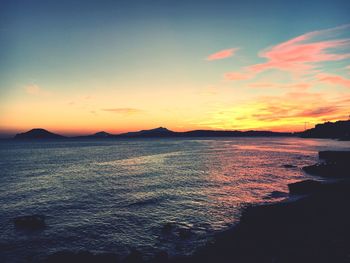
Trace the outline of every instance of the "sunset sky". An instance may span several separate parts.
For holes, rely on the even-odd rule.
[[[349,118],[350,108],[350,1],[324,1],[320,0],[294,1],[192,1],[185,0],[95,1],[86,0],[77,1],[33,1],[1,0],[0,5],[0,134],[8,135],[38,127],[66,135],[95,133],[102,130],[113,133],[153,128],[161,126],[177,131],[201,129],[298,131],[304,129],[304,122],[310,128],[317,123]]]

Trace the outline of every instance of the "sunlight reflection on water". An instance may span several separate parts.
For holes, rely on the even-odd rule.
[[[167,250],[171,254],[187,254],[206,241],[217,231],[223,230],[238,220],[240,207],[246,203],[267,202],[266,195],[273,191],[287,191],[287,184],[308,177],[301,172],[300,167],[316,162],[318,150],[349,148],[349,142],[344,142],[291,138],[245,138],[221,139],[151,139],[147,140],[93,141],[27,142],[2,141],[0,151],[0,166],[1,170],[0,197],[2,204],[2,212],[0,216],[1,249],[0,258],[22,257],[30,255],[43,255],[64,249],[75,250],[81,249],[114,252],[124,254],[131,246],[150,254],[159,249]],[[19,215],[35,213],[46,215],[48,226],[44,231],[29,235],[15,230],[10,220]],[[164,236],[162,227],[168,223],[173,223],[178,228],[191,228],[192,234],[187,238],[181,238],[176,231]],[[286,169],[283,164],[293,164],[298,168]]]

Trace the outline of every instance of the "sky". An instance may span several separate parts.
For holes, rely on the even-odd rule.
[[[87,134],[103,131],[118,133],[162,126],[177,131],[200,129],[225,130],[251,130],[300,131],[322,122],[349,119],[350,110],[350,1],[325,1],[319,0],[297,1],[224,1],[148,0],[108,1],[74,0],[68,1],[0,0],[0,134],[7,136],[34,128],[43,128],[66,135]]]

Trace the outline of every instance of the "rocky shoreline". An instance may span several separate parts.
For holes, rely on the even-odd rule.
[[[228,262],[247,263],[260,262],[258,263],[297,262],[350,262],[350,209],[349,205],[350,197],[350,151],[321,151],[319,155],[320,163],[302,168],[306,173],[316,176],[315,180],[306,180],[294,183],[288,185],[289,193],[283,193],[286,198],[282,202],[248,206],[243,209],[239,223],[232,228],[217,235],[216,239],[199,249],[193,256],[176,257],[170,258],[165,251],[161,251],[150,259],[144,259],[142,254],[136,250],[132,250],[128,256],[121,258],[115,253],[103,253],[97,254],[87,251],[61,251],[50,255],[39,261],[49,263],[68,262],[107,263],[117,262],[126,263],[139,263],[146,262],[150,263],[163,262],[174,263],[213,262],[224,263]],[[14,218],[13,222],[16,228],[23,230],[34,231],[42,229],[46,227],[44,215],[33,215]],[[163,230],[167,232],[172,225],[166,225]],[[28,259],[28,262],[37,262],[38,260]],[[183,235],[190,234],[190,228]],[[270,193],[273,195],[282,193]]]
[[[324,161],[316,166],[305,167],[304,171],[312,171],[312,175],[323,176],[322,180],[307,180],[288,185],[290,198],[280,203],[247,207],[242,214],[240,223],[231,230],[221,236],[212,244],[198,251],[193,257],[173,262],[281,262],[350,262],[350,210],[349,206],[350,194],[350,163],[350,152],[320,152],[319,157]]]
[[[319,152],[320,163],[302,168],[306,172],[316,176],[318,180],[307,180],[287,185],[289,190],[289,198],[282,202],[265,205],[254,205],[246,207],[242,212],[240,222],[233,228],[220,234],[213,241],[197,251],[193,256],[185,257],[169,258],[166,252],[160,252],[152,259],[145,261],[137,250],[131,252],[127,257],[120,260],[116,254],[94,254],[90,252],[75,252],[63,251],[48,256],[44,261],[49,263],[56,262],[124,262],[128,263],[145,262],[164,262],[179,263],[202,262],[229,262],[246,263],[257,262],[261,263],[294,262],[350,262],[350,210],[349,206],[350,196],[350,151],[343,152],[331,151]]]

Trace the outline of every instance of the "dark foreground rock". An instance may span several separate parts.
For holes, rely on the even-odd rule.
[[[318,176],[333,178],[350,178],[350,151],[319,151],[319,158],[324,161],[314,165],[303,167],[303,170],[307,173]]]
[[[350,161],[350,151],[320,151],[319,154],[319,158],[329,163],[349,163]]]
[[[74,263],[78,262],[91,263],[116,263],[120,262],[117,255],[113,254],[114,253],[95,254],[88,251],[80,251],[76,252],[68,251],[61,251],[53,254],[49,255],[45,262],[50,263]]]
[[[306,180],[304,181],[298,182],[290,184],[288,184],[288,187],[290,194],[295,194],[299,195],[310,194],[318,191],[322,189],[322,182],[311,180]]]
[[[239,224],[232,230],[218,238],[214,243],[204,248],[193,257],[178,262],[255,262],[263,263],[267,262],[350,262],[350,214],[348,200],[350,200],[350,187],[348,183],[345,187],[340,183],[329,184],[333,190],[326,194],[321,191],[293,202],[287,202],[270,205],[265,205],[248,207],[243,213]]]
[[[25,216],[22,216],[18,217],[13,220],[14,224],[17,229],[36,230],[45,228],[46,224],[45,223],[45,217],[42,215],[29,215]]]
[[[285,198],[289,196],[290,195],[286,192],[276,191],[274,191],[272,192],[263,198],[266,199],[274,199]]]
[[[307,180],[289,185],[290,195],[304,195],[296,200],[267,205],[249,206],[243,210],[240,222],[232,229],[217,237],[215,241],[201,249],[194,256],[171,261],[179,263],[187,262],[258,263],[283,263],[308,263],[312,262],[323,263],[350,262],[350,183],[347,172],[340,173],[339,171],[349,171],[350,163],[347,159],[347,154],[339,153],[342,157],[338,158],[339,154],[332,152],[321,156],[327,160],[327,164],[332,163],[332,166],[319,166],[318,175],[325,175],[329,177],[328,173],[332,172],[343,179],[328,181],[319,181]]]
[[[297,168],[297,166],[289,164],[285,164],[281,166],[284,168],[288,168],[286,169],[293,168]]]
[[[349,170],[348,166],[346,164],[342,164],[326,163],[319,163],[314,165],[303,167],[303,171],[304,171],[309,174],[324,177],[333,178],[337,178],[350,177]]]

